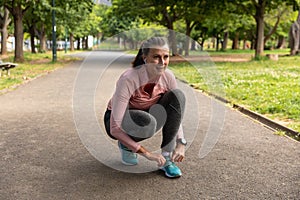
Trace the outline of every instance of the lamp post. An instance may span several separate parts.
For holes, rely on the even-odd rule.
[[[57,58],[56,47],[56,30],[55,15],[55,0],[52,0],[52,61],[55,62],[56,62]]]

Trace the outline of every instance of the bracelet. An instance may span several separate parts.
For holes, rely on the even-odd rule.
[[[148,152],[142,145],[136,153],[140,154],[144,154]]]

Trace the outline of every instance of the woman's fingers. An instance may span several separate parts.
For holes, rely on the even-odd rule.
[[[160,155],[159,162],[158,161],[158,166],[161,167],[165,164],[166,161],[164,157]]]
[[[184,158],[184,156],[180,155],[177,160],[177,162],[182,162]]]
[[[184,156],[176,152],[175,151],[172,157],[172,161],[175,162],[182,162],[184,158]]]

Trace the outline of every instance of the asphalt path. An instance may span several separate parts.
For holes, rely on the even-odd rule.
[[[0,171],[0,200],[14,199],[73,199],[174,199],[300,199],[300,143],[286,137],[276,135],[270,129],[242,114],[178,81],[179,86],[185,93],[188,101],[183,123],[184,131],[189,143],[185,161],[179,165],[184,175],[178,179],[169,179],[153,164],[142,158],[138,166],[126,167],[121,164],[117,144],[105,135],[102,122],[107,102],[114,90],[116,81],[122,71],[129,67],[132,56],[117,52],[94,51],[81,54],[85,59],[41,77],[0,96],[0,152],[1,156]],[[153,151],[159,151],[160,133],[158,133],[151,139],[143,144]]]

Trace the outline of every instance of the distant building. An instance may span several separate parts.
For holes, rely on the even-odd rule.
[[[11,36],[9,36],[7,40],[7,45],[6,43],[7,47],[7,51],[10,52],[14,51],[15,42],[15,38]],[[1,48],[1,43],[2,39],[0,35],[0,46]]]

